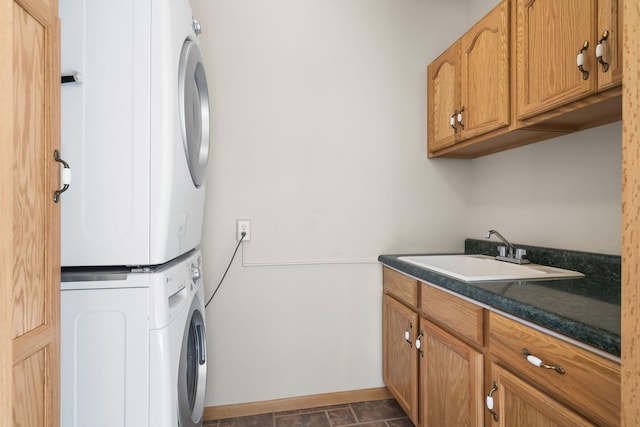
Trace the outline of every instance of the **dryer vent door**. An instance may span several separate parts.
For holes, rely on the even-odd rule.
[[[206,345],[206,334],[203,316],[197,306],[199,300],[195,298],[191,307],[189,319],[185,329],[182,343],[178,376],[178,415],[181,427],[193,427],[201,425],[203,416],[207,366]]]
[[[183,143],[189,169],[194,185],[198,188],[204,181],[209,152],[210,120],[209,98],[207,82],[201,53],[197,43],[188,38],[183,45],[179,67],[179,78],[180,118]]]

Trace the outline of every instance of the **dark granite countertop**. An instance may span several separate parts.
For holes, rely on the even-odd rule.
[[[620,257],[613,256],[535,247],[515,244],[515,246],[526,248],[531,262],[584,272],[584,278],[547,280],[465,282],[398,260],[400,256],[425,254],[380,255],[378,259],[383,264],[409,275],[472,299],[492,308],[505,312],[614,355],[620,356],[621,331],[620,312],[621,295],[620,276]],[[497,246],[491,242],[468,239],[465,242],[465,253],[495,255]]]

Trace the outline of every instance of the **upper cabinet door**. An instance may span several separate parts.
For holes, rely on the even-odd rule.
[[[597,0],[517,0],[516,22],[517,76],[517,115],[519,119],[524,119],[586,96],[597,89],[597,77],[595,53],[595,34],[597,23]],[[587,75],[578,69],[578,53],[583,48],[582,66]]]
[[[428,129],[428,153],[432,152],[451,145],[455,143],[458,130],[456,126],[455,119],[460,104],[459,99],[459,61],[460,43],[456,42],[427,67],[428,107],[428,115],[427,119]]]
[[[503,1],[465,34],[461,39],[460,112],[458,126],[461,130],[462,138],[467,139],[509,125],[510,111],[509,96],[510,92],[509,63],[509,1]]]
[[[619,8],[619,4],[618,0],[598,0],[598,24],[596,36],[597,40],[596,51],[601,54],[601,60],[596,66],[598,70],[598,89],[602,90],[622,84],[622,39],[621,35],[622,25],[622,14]]]

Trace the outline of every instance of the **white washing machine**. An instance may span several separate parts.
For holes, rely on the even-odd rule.
[[[67,269],[63,274],[61,300],[61,425],[67,427],[103,426],[156,427],[199,426],[202,422],[207,363],[203,285],[200,277],[201,267],[201,253],[197,249],[164,266],[136,271],[121,269],[86,270],[82,269]]]
[[[61,21],[61,62],[63,81],[61,92],[62,115],[62,156],[71,166],[73,179],[62,204],[62,266],[160,265],[200,245],[204,209],[205,175],[209,152],[209,101],[207,83],[198,42],[200,27],[187,0],[61,0],[59,6]],[[78,76],[77,82],[67,76]]]

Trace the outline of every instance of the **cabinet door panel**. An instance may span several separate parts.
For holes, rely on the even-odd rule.
[[[596,24],[596,0],[517,0],[517,88],[518,118],[523,119],[583,97],[595,91],[597,83],[597,77],[594,40]],[[585,80],[576,63],[577,54],[586,40],[590,43],[584,54],[584,69],[589,71],[589,78]]]
[[[608,36],[606,40],[602,41],[603,61],[607,63],[606,72],[601,64],[597,64],[598,74],[598,86],[600,91],[615,86],[620,85],[622,81],[622,39],[621,35],[622,25],[622,15],[618,0],[598,0],[598,31],[596,35],[597,40],[601,40],[606,30]]]
[[[383,324],[384,322],[383,341],[384,354],[383,361],[383,376],[385,384],[412,421],[417,425],[418,415],[418,358],[414,343],[419,325],[417,313],[413,311],[386,294],[384,298]],[[405,338],[405,330],[409,333],[409,343]]]
[[[423,401],[422,412],[422,418],[425,427],[452,426],[462,427],[481,426],[483,422],[482,388],[483,376],[483,356],[471,347],[422,318],[420,328],[423,335],[423,353],[420,363],[420,371],[422,376],[420,393]]]
[[[457,132],[450,124],[451,117],[459,106],[459,41],[452,46],[427,67],[428,105],[428,115],[427,119],[428,131],[428,153],[455,144]]]
[[[498,426],[503,427],[509,427],[516,426],[520,427],[561,426],[571,427],[594,426],[593,424],[551,398],[494,363],[491,364],[492,381],[497,385],[497,390],[493,393],[494,403],[494,410],[498,415]]]
[[[464,140],[508,125],[510,109],[509,96],[510,91],[509,82],[509,2],[502,2],[498,7],[494,9],[464,35],[461,40],[461,72],[460,83],[461,87],[460,102],[464,110],[462,114],[464,128],[461,133]]]
[[[1,283],[3,300],[9,301],[9,307],[1,311],[11,314],[11,321],[3,324],[6,330],[0,347],[9,354],[12,381],[0,381],[0,394],[10,400],[11,410],[3,412],[9,424],[19,426],[59,426],[59,363],[60,227],[59,206],[53,202],[53,192],[58,186],[59,168],[53,157],[54,148],[59,148],[59,101],[60,79],[59,52],[59,24],[56,1],[0,2],[1,27],[0,44],[4,49],[11,45],[11,54],[3,55],[3,61],[12,68],[4,71],[0,83],[4,95],[0,117],[1,138],[0,175],[11,187],[0,187],[0,204],[5,226],[0,234],[7,243],[0,246],[0,257],[6,261]],[[2,378],[8,378],[9,373],[3,373]]]

